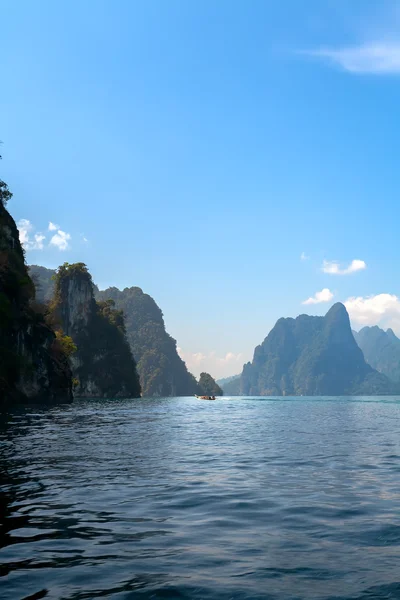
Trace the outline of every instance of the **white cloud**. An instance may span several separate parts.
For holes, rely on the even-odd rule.
[[[33,248],[36,249],[42,250],[44,247],[43,241],[47,238],[42,234],[39,233],[34,235],[34,239]]]
[[[244,362],[242,353],[236,354],[232,352],[228,352],[222,357],[217,356],[215,351],[205,354],[201,352],[195,353],[184,352],[179,346],[177,349],[179,355],[185,362],[188,368],[188,370],[198,377],[201,372],[204,371],[209,372],[213,377],[218,378],[226,377],[241,371]]]
[[[318,292],[313,296],[302,302],[303,305],[309,305],[321,303],[325,302],[329,302],[334,296],[334,295],[328,288],[324,288],[324,289]]]
[[[56,234],[53,235],[50,241],[50,245],[56,246],[60,251],[64,251],[68,249],[69,247],[69,243],[68,243],[71,238],[71,235],[59,229]]]
[[[43,250],[44,246],[44,240],[46,239],[44,235],[40,233],[33,234],[33,238],[32,240],[31,235],[35,228],[29,220],[25,219],[20,219],[17,224],[19,235],[20,241],[25,250]]]
[[[46,236],[40,232],[34,233],[35,229],[34,225],[27,219],[20,219],[17,224],[19,232],[20,242],[26,250],[43,250]],[[58,229],[56,233],[51,238],[49,244],[50,246],[54,246],[63,251],[69,249],[69,240],[72,238],[70,234]],[[54,231],[58,226],[51,222],[49,222],[48,231]]]
[[[24,245],[28,242],[29,238],[29,233],[33,230],[33,226],[29,220],[25,219],[20,219],[17,224],[17,225],[19,232],[19,236],[21,244]]]
[[[365,261],[357,259],[353,259],[347,267],[341,268],[339,263],[335,261],[323,261],[322,271],[325,273],[337,275],[345,275],[353,273],[367,268]]]
[[[55,231],[59,229],[59,225],[55,224],[51,222],[49,222],[48,229],[50,231]]]
[[[305,254],[305,252],[302,252],[300,256],[300,259],[304,261],[304,260],[308,260],[310,257]]]
[[[400,300],[396,295],[385,293],[364,297],[351,297],[344,303],[349,314],[351,321],[361,326],[370,325],[379,325],[385,328],[390,327],[400,333]]]
[[[340,67],[349,72],[359,74],[378,74],[376,75],[400,74],[400,42],[394,42],[378,41],[355,46],[347,47],[336,49],[323,48],[316,50],[303,53],[320,58]]]

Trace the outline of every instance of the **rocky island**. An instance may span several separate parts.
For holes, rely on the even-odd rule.
[[[336,302],[324,317],[317,316],[301,315],[296,318],[280,318],[262,344],[255,348],[253,360],[244,366],[240,379],[234,381],[233,385],[240,395],[253,395],[257,396],[272,395],[280,396],[291,395],[370,395],[394,393],[395,387],[385,375],[376,371],[367,362],[352,333],[348,314],[344,305]]]

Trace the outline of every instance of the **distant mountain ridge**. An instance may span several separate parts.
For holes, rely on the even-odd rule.
[[[188,372],[185,362],[178,356],[176,341],[166,331],[162,312],[152,297],[145,293],[138,287],[126,288],[122,291],[114,287],[98,292],[96,298],[102,300],[112,299],[115,303],[116,308],[124,311],[127,337],[137,364],[138,371],[144,396],[184,396],[202,392],[194,376]]]
[[[240,373],[235,375],[234,375],[223,378],[217,379],[216,382],[218,385],[222,387],[232,381],[239,378],[240,377]]]
[[[322,317],[302,315],[296,318],[280,318],[262,344],[255,349],[253,360],[245,365],[241,374],[217,381],[225,395],[369,395],[396,393],[400,387],[400,341],[391,330],[385,332],[379,328],[364,328],[358,333],[351,331],[349,317],[343,304],[337,303]],[[191,395],[202,392],[198,383],[177,353],[176,341],[166,332],[162,312],[153,299],[136,286],[122,290],[111,288],[101,291],[94,286],[96,300],[114,300],[116,309],[124,311],[127,338],[136,361],[143,395],[154,396]],[[37,296],[39,300],[47,300],[52,297],[54,285],[53,276],[55,271],[34,265],[29,268],[31,276],[37,284]]]
[[[56,270],[37,265],[28,265],[29,272],[31,277],[34,282],[36,291],[36,297],[38,301],[44,303],[48,303],[52,299],[54,292],[54,287],[55,285],[54,278],[56,274]]]
[[[295,318],[280,318],[262,344],[255,349],[253,360],[245,365],[240,379],[239,394],[244,395],[369,395],[393,393],[394,389],[392,382],[383,374],[379,373],[366,363],[362,352],[355,341],[351,328],[348,314],[343,304],[336,302],[324,317],[304,315]]]
[[[400,383],[400,340],[394,333],[392,329],[388,329],[385,331],[377,326],[366,326],[358,332],[353,332],[355,338],[357,343],[363,352],[366,361],[375,369],[379,372],[385,375],[394,382]]]
[[[127,338],[137,367],[143,396],[181,396],[199,394],[203,391],[193,375],[188,371],[185,363],[178,354],[175,340],[166,331],[162,312],[152,297],[145,293],[138,287],[126,288],[122,291],[115,287],[111,287],[106,290],[100,290],[93,284],[96,301],[114,300],[115,308],[123,311]],[[48,301],[52,298],[54,291],[54,276],[57,271],[36,265],[32,265],[28,268],[37,288],[37,296],[40,301]]]
[[[238,395],[240,388],[240,379],[241,375],[239,374],[228,377],[217,380],[217,384],[221,387],[225,395]]]

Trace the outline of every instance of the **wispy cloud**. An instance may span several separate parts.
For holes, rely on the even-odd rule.
[[[45,247],[46,236],[40,232],[35,233],[35,227],[29,219],[20,219],[17,224],[19,232],[20,242],[26,250],[43,250]],[[69,242],[71,239],[71,235],[58,228],[59,226],[49,221],[48,230],[52,232],[56,231],[56,233],[51,237],[47,247],[53,246],[62,251],[69,249]]]
[[[50,245],[57,247],[60,251],[64,251],[68,249],[69,247],[69,240],[71,239],[71,235],[59,229],[56,234],[53,235],[50,241]]]
[[[345,275],[353,273],[367,268],[365,261],[357,259],[353,259],[347,267],[342,268],[338,262],[334,261],[324,261],[323,263],[322,270],[324,273],[336,275]]]
[[[394,294],[382,293],[380,294],[364,297],[351,297],[344,303],[347,309],[352,322],[362,326],[369,325],[379,325],[383,327],[392,327],[395,331],[400,332],[400,298]]]
[[[44,242],[46,238],[43,234],[39,233],[34,235],[34,239],[33,248],[41,250],[45,247],[44,246],[43,242]]]
[[[329,302],[334,296],[334,294],[327,288],[325,288],[320,291],[315,293],[315,295],[302,302],[303,305],[310,305],[317,304],[325,302]]]
[[[20,219],[17,224],[19,232],[20,241],[25,250],[43,250],[44,246],[44,242],[46,238],[42,233],[33,233],[35,229],[33,225],[29,220],[25,219]]]
[[[340,48],[322,48],[315,50],[307,51],[301,53],[311,56],[322,59],[351,73],[360,74],[390,75],[400,74],[400,42],[393,42],[377,41],[364,44]]]
[[[300,260],[304,261],[309,259],[310,257],[308,255],[307,256],[305,252],[302,252],[300,256]]]
[[[232,352],[228,352],[222,357],[217,356],[215,351],[205,354],[201,352],[193,353],[183,351],[179,346],[177,349],[179,355],[185,362],[190,372],[194,373],[197,376],[203,371],[209,372],[213,377],[218,378],[229,376],[237,372],[241,371],[244,362],[243,355],[240,353],[236,354]]]

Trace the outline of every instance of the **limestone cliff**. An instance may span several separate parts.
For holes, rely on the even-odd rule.
[[[394,393],[394,387],[386,376],[376,371],[364,361],[364,357],[353,336],[348,315],[343,303],[336,303],[324,317],[301,315],[295,319],[289,318],[280,319],[261,345],[255,348],[253,362],[245,365],[240,380],[240,395],[372,395]]]
[[[72,401],[72,376],[67,357],[54,332],[46,322],[44,310],[35,301],[35,289],[27,270],[17,228],[14,220],[6,209],[0,197],[0,404],[11,402],[40,402],[51,403]]]
[[[136,362],[142,390],[142,396],[180,396],[200,394],[201,390],[193,375],[188,372],[186,365],[177,352],[177,345],[175,340],[166,330],[162,311],[151,296],[145,293],[138,287],[126,288],[122,291],[113,286],[101,292],[94,286],[95,298],[102,301],[112,299],[115,303],[115,307],[123,311],[126,328],[127,339]],[[45,302],[54,295],[54,279],[55,271],[36,265],[31,265],[29,269],[37,287],[37,295]]]
[[[126,339],[123,312],[115,310],[113,302],[96,302],[94,295],[94,288],[90,274],[83,262],[71,265],[67,263],[58,269],[55,279],[55,294],[52,306],[52,310],[64,333],[72,338],[77,347],[77,351],[71,358],[73,374],[77,381],[75,395],[82,397],[140,397],[140,386],[135,363]]]
[[[187,396],[202,392],[193,375],[188,372],[185,362],[178,356],[176,341],[166,331],[162,312],[152,297],[143,292],[141,288],[136,287],[126,288],[122,291],[114,287],[97,292],[97,298],[113,300],[117,308],[123,310],[126,320],[127,338],[137,363],[142,388],[144,396]]]

